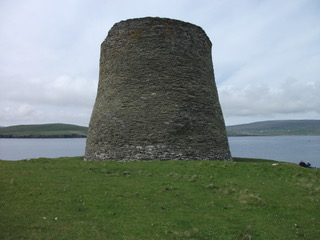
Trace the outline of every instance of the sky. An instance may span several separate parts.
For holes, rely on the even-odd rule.
[[[88,126],[97,91],[99,67],[100,46],[111,27],[117,22],[131,18],[148,17],[166,17],[193,23],[204,29],[213,44],[212,51],[215,80],[226,125],[231,125],[269,120],[300,119],[320,119],[320,0],[133,0],[0,0],[0,126],[7,126],[24,124],[65,123]]]

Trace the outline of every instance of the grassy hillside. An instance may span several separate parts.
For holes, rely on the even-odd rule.
[[[267,121],[244,124],[231,126],[227,126],[227,131],[229,136],[236,135],[242,136],[249,135],[265,136],[274,135],[320,135],[320,120],[281,120],[277,121]]]
[[[320,135],[320,120],[282,120],[280,121],[266,121],[230,126],[225,127],[229,136],[247,136],[292,135]],[[81,126],[66,124],[61,124],[23,125],[4,127],[0,128],[0,137],[27,137],[25,138],[34,137],[34,138],[41,137],[86,137],[88,128]]]
[[[242,240],[257,239],[262,240],[279,239],[284,240],[307,239],[311,240],[319,239],[320,233],[319,223],[320,219],[320,170],[302,168],[294,164],[246,159],[235,159],[240,162],[190,161],[114,162],[86,162],[79,158],[39,159],[12,162],[0,161],[0,240],[15,239],[93,239],[97,240],[102,239],[189,239]]]
[[[66,124],[62,124],[56,123],[58,124],[51,124],[29,125],[22,125],[6,127],[0,128],[0,137],[85,137],[87,133],[87,127],[85,127],[74,125]]]

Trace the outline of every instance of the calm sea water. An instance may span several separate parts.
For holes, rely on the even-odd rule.
[[[302,160],[306,162],[310,162],[312,166],[320,167],[320,136],[267,136],[263,137],[229,137],[229,143],[231,152],[233,157],[240,157],[257,158],[268,159],[287,162],[298,163]]]
[[[52,158],[68,156],[80,156],[84,155],[86,139],[84,138],[68,138],[46,139],[8,139],[0,138],[0,160],[18,160],[32,158],[45,157]]]
[[[229,137],[229,141],[231,152],[233,157],[240,157],[259,158],[298,163],[302,160],[312,163],[312,166],[320,167],[320,136],[273,136],[271,137]],[[74,138],[72,139],[0,139],[0,159],[5,160],[18,160],[31,158],[46,157],[53,158],[67,156],[84,156],[86,138]]]

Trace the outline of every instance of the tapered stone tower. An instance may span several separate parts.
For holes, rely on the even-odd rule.
[[[85,160],[110,160],[125,161],[148,160],[168,160],[172,159],[187,160],[231,160],[223,116],[218,97],[214,76],[211,53],[211,43],[205,32],[199,27],[189,23],[165,18],[148,18],[131,19],[117,23],[112,27],[101,47],[99,84],[96,100],[90,122],[86,147]]]

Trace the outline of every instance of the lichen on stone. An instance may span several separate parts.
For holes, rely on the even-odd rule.
[[[201,27],[174,19],[146,17],[148,18],[131,19],[117,23],[112,27],[101,47],[99,83],[97,95],[89,126],[85,156],[85,160],[107,160],[126,161],[149,160],[168,160],[172,159],[185,160],[231,160],[230,152],[222,113],[215,83],[211,53],[211,42]]]

